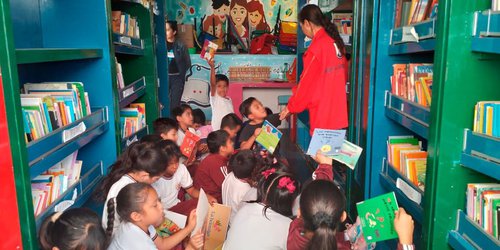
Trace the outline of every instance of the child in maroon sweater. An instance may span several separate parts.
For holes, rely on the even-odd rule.
[[[201,161],[200,165],[197,170],[195,175],[194,182],[195,187],[199,189],[203,188],[203,189],[207,194],[212,196],[217,199],[218,203],[222,203],[222,183],[230,171],[227,166],[229,157],[233,154],[234,150],[233,142],[228,133],[223,130],[219,130],[210,133],[207,138],[208,147],[210,154],[205,159]]]

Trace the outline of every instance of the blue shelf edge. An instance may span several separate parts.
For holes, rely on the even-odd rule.
[[[388,54],[391,55],[398,55],[409,54],[420,53],[433,52],[435,49],[436,40],[433,38],[429,39],[428,39],[417,42],[412,42],[404,43],[393,45],[389,45],[388,50]]]
[[[430,107],[427,107],[395,95],[386,90],[386,95],[385,106],[386,106],[404,114],[427,126],[430,122]]]
[[[380,181],[382,185],[389,191],[393,191],[395,194],[399,205],[405,208],[408,213],[412,215],[413,219],[422,225],[423,221],[423,207],[409,199],[396,185],[396,181],[394,180],[388,175],[384,173],[380,173]]]
[[[103,165],[102,161],[95,165],[86,173],[75,183],[71,186],[62,194],[48,207],[35,218],[37,231],[44,219],[55,211],[55,206],[61,202],[67,200],[71,200],[73,196],[74,191],[77,190],[77,197],[73,205],[70,206],[70,208],[81,207],[90,197],[94,189],[102,179],[104,174],[103,169]]]
[[[398,123],[404,127],[415,133],[420,136],[426,139],[428,138],[428,126],[425,125],[420,123],[413,119],[400,112],[390,108],[386,107],[385,111],[385,115],[392,120]]]
[[[142,56],[145,54],[144,49],[140,48],[132,47],[124,45],[119,44],[115,44],[114,49],[116,54],[133,55],[138,56]]]
[[[46,136],[35,141],[29,143],[27,147],[30,170],[30,180],[38,176],[73,152],[83,147],[96,138],[107,130],[109,126],[107,108],[107,107],[95,110],[89,115],[64,127],[58,129]],[[84,123],[86,128],[84,132],[65,142],[63,142],[63,133],[80,125],[82,123]]]
[[[143,137],[148,134],[148,126],[146,126],[135,133],[121,140],[121,149],[122,151],[126,149],[128,146],[134,142],[138,141]]]
[[[496,239],[492,236],[488,234],[478,225],[469,218],[467,216],[462,210],[458,210],[457,215],[457,224],[456,229],[449,232],[448,237],[448,243],[455,249],[500,249],[500,241]]]
[[[145,77],[141,77],[141,78],[126,86],[124,88],[119,90],[119,99],[120,97],[119,106],[121,108],[123,108],[127,106],[145,94],[146,90],[145,91],[146,86]]]
[[[472,40],[471,46],[471,50],[475,52],[480,52],[487,53],[500,54],[500,39],[499,37],[493,38],[495,37],[483,37],[479,38],[477,37],[473,37]]]
[[[500,180],[500,138],[494,137],[479,133],[473,132],[468,129],[464,129],[464,144],[461,159],[461,164],[465,167],[469,168],[498,180]]]
[[[476,11],[474,14],[474,22],[473,35],[471,47],[471,50],[475,52],[482,52],[487,53],[500,54],[500,37],[497,36],[500,34],[500,12],[496,12],[489,10],[484,11]]]
[[[387,162],[387,160],[383,160],[386,162],[386,173],[392,180],[396,180],[398,178],[402,179],[405,182],[410,186],[416,191],[420,193],[422,197],[422,199],[423,201],[424,191],[422,190],[412,182],[405,176],[397,170],[392,165]]]

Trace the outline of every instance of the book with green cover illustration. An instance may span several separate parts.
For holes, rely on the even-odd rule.
[[[265,120],[262,126],[262,129],[258,136],[257,135],[256,142],[258,143],[272,154],[275,150],[282,136],[282,132],[266,120]]]
[[[346,165],[350,168],[354,170],[355,167],[363,150],[362,148],[346,140],[343,140],[343,143],[339,151],[335,154],[331,156],[330,157],[337,161],[338,161]]]
[[[357,209],[361,222],[363,232],[366,242],[370,243],[393,239],[398,237],[394,227],[394,223],[395,213],[398,209],[398,204],[394,192],[385,194],[357,203]]]

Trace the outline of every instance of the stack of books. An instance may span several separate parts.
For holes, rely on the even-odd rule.
[[[298,24],[295,22],[288,22],[283,21],[281,24],[279,32],[278,43],[278,51],[282,54],[294,53],[296,52],[297,44],[297,32]]]
[[[427,151],[422,150],[421,141],[420,141],[412,136],[389,136],[387,141],[388,163],[394,167],[399,172],[410,180],[414,185],[419,187],[423,191],[425,187],[425,180],[427,160]]]
[[[122,139],[130,136],[145,127],[146,127],[146,122],[145,103],[132,103],[126,108],[120,109],[120,120],[122,131]]]
[[[393,64],[393,74],[390,79],[391,81],[391,93],[411,101],[427,107],[431,105],[432,90],[433,64],[415,63],[408,64]]]
[[[396,8],[394,20],[394,27],[397,28],[403,26],[421,22],[426,20],[437,16],[438,0],[396,0]]]
[[[44,173],[38,176],[31,181],[33,205],[34,205],[35,216],[36,216],[45,210],[49,206],[63,193],[80,179],[80,174],[82,166],[82,161],[76,160],[77,155],[77,151],[76,151],[49,169]]]
[[[500,184],[496,183],[469,183],[467,187],[467,215],[476,222],[488,233],[498,239],[499,239],[499,228],[498,228],[500,216]]]
[[[113,28],[113,32],[119,34],[139,39],[140,37],[139,23],[136,17],[133,17],[126,13],[121,11],[112,11]]]
[[[474,118],[473,131],[478,133],[482,133],[487,135],[496,137],[500,137],[500,101],[480,101],[475,105]]]
[[[79,82],[63,82],[59,83],[28,83],[24,84],[24,94],[21,94],[21,103],[24,122],[25,140],[28,142],[35,140],[44,136],[56,129],[67,125],[77,120],[82,118],[91,113],[88,95],[84,90],[83,83]]]

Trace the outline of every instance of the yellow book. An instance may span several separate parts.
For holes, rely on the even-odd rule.
[[[478,118],[478,104],[476,104],[474,110],[474,116],[473,127],[473,131],[475,132],[477,131],[479,119]]]
[[[483,133],[484,120],[484,102],[480,101],[482,102],[478,102],[478,107],[479,121],[477,130],[474,132]]]
[[[493,120],[493,107],[491,106],[487,106],[486,109],[486,115],[485,119],[486,125],[486,129],[485,133],[488,135],[492,136]]]
[[[423,94],[427,105],[425,106],[430,106],[431,104],[431,92],[429,86],[432,85],[432,77],[421,77],[420,80]]]

